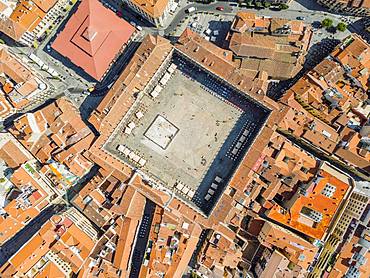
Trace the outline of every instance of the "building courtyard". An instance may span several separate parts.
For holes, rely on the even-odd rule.
[[[175,192],[178,197],[191,203],[205,212],[210,210],[230,178],[267,116],[267,112],[261,107],[222,83],[195,65],[177,55],[173,57],[171,65],[150,91],[139,96],[129,115],[119,127],[106,145],[106,149],[133,167],[138,169],[146,178]]]

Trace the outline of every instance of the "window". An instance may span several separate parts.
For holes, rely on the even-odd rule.
[[[302,172],[307,174],[309,170],[306,168],[305,167],[301,167],[301,169],[300,169]]]
[[[327,183],[324,188],[321,192],[321,194],[329,198],[332,198],[336,190],[336,187],[332,185],[329,183]]]
[[[313,221],[317,223],[321,222],[321,221],[323,217],[322,213],[319,212],[307,207],[303,207],[301,211],[301,215],[302,214],[309,218]]]

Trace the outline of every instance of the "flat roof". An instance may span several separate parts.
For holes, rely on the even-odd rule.
[[[104,75],[109,68],[111,63],[120,51],[123,45],[127,43],[136,29],[123,19],[118,17],[115,13],[105,7],[97,0],[83,0],[67,23],[63,31],[57,37],[53,43],[52,48],[62,55],[66,57],[96,80],[101,80]]]

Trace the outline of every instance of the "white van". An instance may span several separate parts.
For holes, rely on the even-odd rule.
[[[196,9],[195,7],[189,7],[186,11],[187,13],[191,13],[197,10]]]

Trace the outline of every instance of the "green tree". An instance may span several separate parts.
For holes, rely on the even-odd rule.
[[[333,24],[333,20],[329,18],[325,18],[321,23],[323,27],[330,28]]]
[[[345,23],[341,22],[337,24],[336,29],[339,31],[343,32],[347,29],[347,25]]]
[[[190,277],[191,278],[200,278],[200,276],[199,276],[193,271],[192,270]]]
[[[255,2],[256,9],[257,8],[262,8],[263,6],[261,2]]]
[[[279,9],[284,10],[289,8],[290,7],[286,4],[280,4],[279,7]]]
[[[263,6],[266,8],[269,8],[271,5],[271,3],[267,2],[263,2]]]

